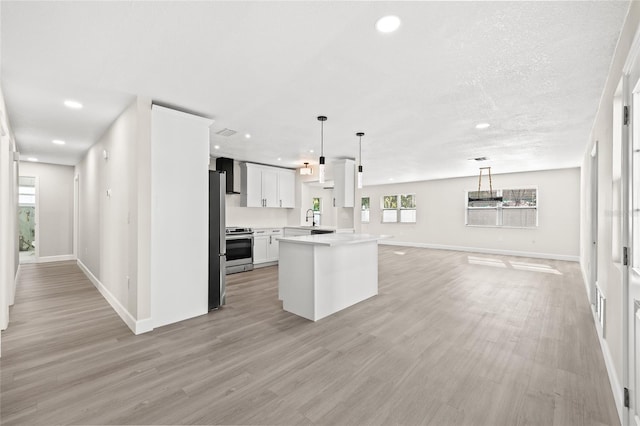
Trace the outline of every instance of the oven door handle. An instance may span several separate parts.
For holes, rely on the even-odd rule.
[[[226,240],[232,240],[247,239],[251,239],[253,238],[252,234],[245,234],[243,235],[228,235],[226,236]]]

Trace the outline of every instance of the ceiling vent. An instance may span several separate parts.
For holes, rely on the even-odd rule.
[[[470,160],[472,160],[480,162],[483,161],[487,161],[488,159],[489,158],[482,156],[484,157],[477,157]]]
[[[215,133],[218,135],[228,137],[233,135],[237,133],[235,130],[225,128]]]

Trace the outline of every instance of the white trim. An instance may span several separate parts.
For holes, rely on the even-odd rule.
[[[72,254],[67,254],[69,255],[62,255],[50,256],[38,257],[35,261],[34,263],[45,263],[63,261],[76,260],[76,256]]]
[[[632,71],[640,53],[640,30],[636,29],[632,43],[627,55],[622,71],[623,74],[630,74]],[[616,51],[618,46],[616,44]]]
[[[457,251],[504,255],[558,260],[580,262],[580,256],[531,252],[497,249],[473,247],[453,246],[436,244],[382,240],[379,244],[399,246],[405,246],[421,248],[425,248]]]
[[[78,259],[77,264],[93,284],[100,293],[107,301],[124,322],[131,330],[136,335],[154,330],[153,329],[151,318],[140,320],[136,320],[129,312],[117,299],[93,274],[83,263],[82,261]]]
[[[214,122],[212,119],[197,115],[193,113],[181,111],[177,109],[167,107],[152,103],[151,108],[153,110],[161,110],[166,112],[177,117],[191,119],[200,123],[206,126],[206,127],[210,127]]]
[[[622,425],[623,411],[625,410],[623,402],[624,395],[623,394],[623,387],[618,380],[613,361],[613,359],[605,340],[602,337],[601,329],[597,325],[597,318],[594,309],[591,309],[592,315],[594,320],[594,324],[598,337],[603,355],[604,360],[616,406],[617,411],[621,425]]]
[[[624,400],[623,387],[618,380],[612,356],[605,340],[602,335],[602,331],[595,311],[595,305],[590,304],[594,327],[596,330],[603,355],[611,389],[615,401],[617,412],[619,417],[620,425],[622,425],[623,413],[625,409],[624,406]],[[586,275],[583,271],[583,279],[585,284],[585,288],[589,289],[589,280],[586,279]],[[589,294],[587,290],[587,296]]]
[[[589,280],[587,277],[587,273],[584,266],[584,264],[581,259],[580,262],[580,268],[584,284],[585,284],[585,290],[588,297],[589,299],[590,295],[590,289]],[[594,305],[590,300],[590,305],[592,306]]]

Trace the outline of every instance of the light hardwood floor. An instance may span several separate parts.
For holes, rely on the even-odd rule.
[[[400,247],[380,246],[379,267],[380,295],[315,323],[284,312],[277,298],[277,266],[228,276],[228,304],[222,310],[134,337],[72,261],[22,266],[15,307],[11,309],[11,325],[2,335],[0,423],[4,425],[23,424],[320,424],[495,425],[607,425],[619,424],[578,263]]]

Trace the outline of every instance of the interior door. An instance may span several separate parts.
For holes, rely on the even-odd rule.
[[[631,109],[631,140],[629,144],[631,148],[626,150],[626,157],[631,159],[630,168],[627,179],[630,191],[627,197],[631,199],[629,220],[631,253],[630,260],[631,266],[628,270],[627,314],[628,318],[627,343],[627,376],[630,401],[626,424],[640,426],[640,417],[637,412],[640,405],[640,396],[638,391],[640,387],[640,365],[639,361],[640,353],[640,115],[637,107],[640,103],[640,88],[636,87],[633,92],[630,105]]]

